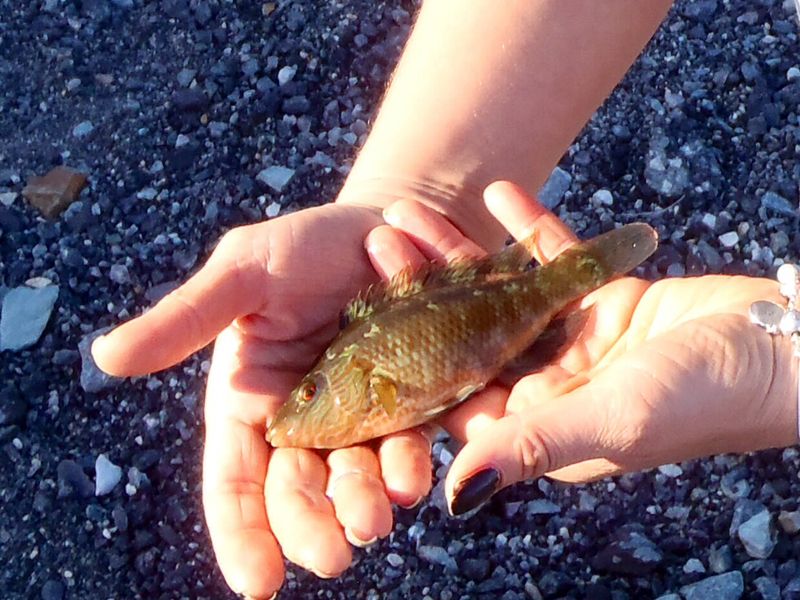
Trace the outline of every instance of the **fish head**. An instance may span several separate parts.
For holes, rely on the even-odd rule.
[[[333,448],[348,445],[346,441],[368,408],[368,386],[364,371],[352,357],[342,357],[336,360],[325,360],[306,375],[292,392],[289,398],[281,407],[269,425],[266,436],[268,442],[275,447]]]

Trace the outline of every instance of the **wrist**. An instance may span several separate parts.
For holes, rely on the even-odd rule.
[[[380,174],[368,176],[354,171],[348,178],[336,199],[337,203],[369,207],[381,211],[396,201],[402,199],[413,199],[433,209],[447,217],[462,233],[488,251],[496,251],[503,243],[508,235],[491,216],[485,206],[482,197],[483,190],[473,186],[446,183],[439,179],[393,173]]]

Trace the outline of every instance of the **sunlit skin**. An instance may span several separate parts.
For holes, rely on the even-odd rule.
[[[750,451],[791,445],[798,442],[797,403],[797,364],[789,339],[771,336],[748,321],[748,309],[753,300],[770,299],[781,303],[777,282],[762,278],[711,275],[697,278],[669,279],[653,283],[631,278],[620,279],[588,295],[580,305],[594,306],[595,314],[583,336],[556,363],[519,381],[511,390],[497,386],[478,395],[471,404],[442,419],[448,430],[468,441],[454,461],[446,478],[446,496],[452,501],[455,484],[489,465],[501,471],[501,487],[548,473],[552,478],[577,482],[717,453]],[[542,253],[545,261],[576,241],[572,232],[518,188],[501,182],[487,190],[487,205],[516,238],[527,236],[533,227],[542,232]],[[402,230],[412,237],[449,226],[423,206],[406,203],[390,208],[396,230],[380,234],[389,238]],[[388,274],[399,264],[398,252],[384,263]],[[452,244],[459,244],[457,233],[450,232]],[[394,240],[392,248],[401,248],[402,242]]]
[[[624,74],[665,15],[671,2],[630,0],[601,3],[590,0],[510,0],[500,5],[490,0],[472,0],[467,11],[460,0],[425,2],[372,130],[334,206],[306,210],[265,223],[240,228],[225,237],[204,267],[176,292],[146,313],[96,342],[93,350],[99,366],[117,375],[135,375],[167,368],[216,339],[205,403],[206,424],[203,499],[209,531],[221,570],[231,588],[250,597],[269,598],[281,587],[284,575],[283,557],[323,576],[337,576],[351,563],[352,551],[349,541],[367,541],[388,534],[392,525],[391,502],[407,505],[417,502],[430,488],[429,441],[416,430],[395,435],[372,447],[363,446],[322,456],[310,451],[271,451],[263,438],[265,423],[334,333],[339,310],[356,291],[377,277],[363,248],[371,246],[387,265],[497,251],[505,236],[484,208],[480,192],[495,179],[514,179],[530,193],[537,191],[576,134]],[[381,223],[381,210],[399,198],[414,199],[448,219],[444,230],[440,221],[417,220],[413,248],[386,229],[368,232]],[[374,260],[379,272],[392,268]]]

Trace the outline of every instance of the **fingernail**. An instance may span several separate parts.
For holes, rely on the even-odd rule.
[[[449,511],[452,516],[457,516],[465,513],[479,506],[488,500],[498,489],[500,482],[500,472],[494,468],[487,468],[477,472],[456,484],[452,501],[449,505]]]
[[[389,207],[383,210],[383,218],[386,223],[395,227],[399,226],[400,220],[393,210]]]
[[[326,573],[313,568],[309,568],[309,570],[315,574],[318,578],[325,579],[331,579],[336,577],[338,575],[334,574]]]
[[[422,496],[418,497],[413,501],[409,503],[404,504],[402,503],[397,503],[399,504],[397,505],[406,510],[409,510],[417,507],[422,501],[423,497]]]
[[[354,533],[350,527],[345,527],[344,531],[346,538],[351,544],[360,548],[365,548],[373,544],[377,541],[378,537],[377,535],[369,540],[363,540]]]

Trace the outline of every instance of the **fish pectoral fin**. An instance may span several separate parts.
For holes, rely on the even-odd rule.
[[[443,404],[432,408],[425,412],[424,415],[427,418],[432,418],[446,412],[465,401],[475,393],[483,389],[485,384],[481,383],[474,384],[469,384],[460,389],[455,396]]]
[[[590,320],[595,312],[595,307],[592,305],[586,308],[579,308],[561,313],[554,318],[532,344],[519,355],[507,364],[498,376],[498,381],[507,386],[512,386],[524,377],[538,371],[560,359],[580,338],[589,325]]]
[[[370,395],[372,400],[383,408],[386,413],[389,417],[393,416],[397,407],[397,387],[395,382],[388,376],[380,373],[373,372],[370,377],[369,382]]]

